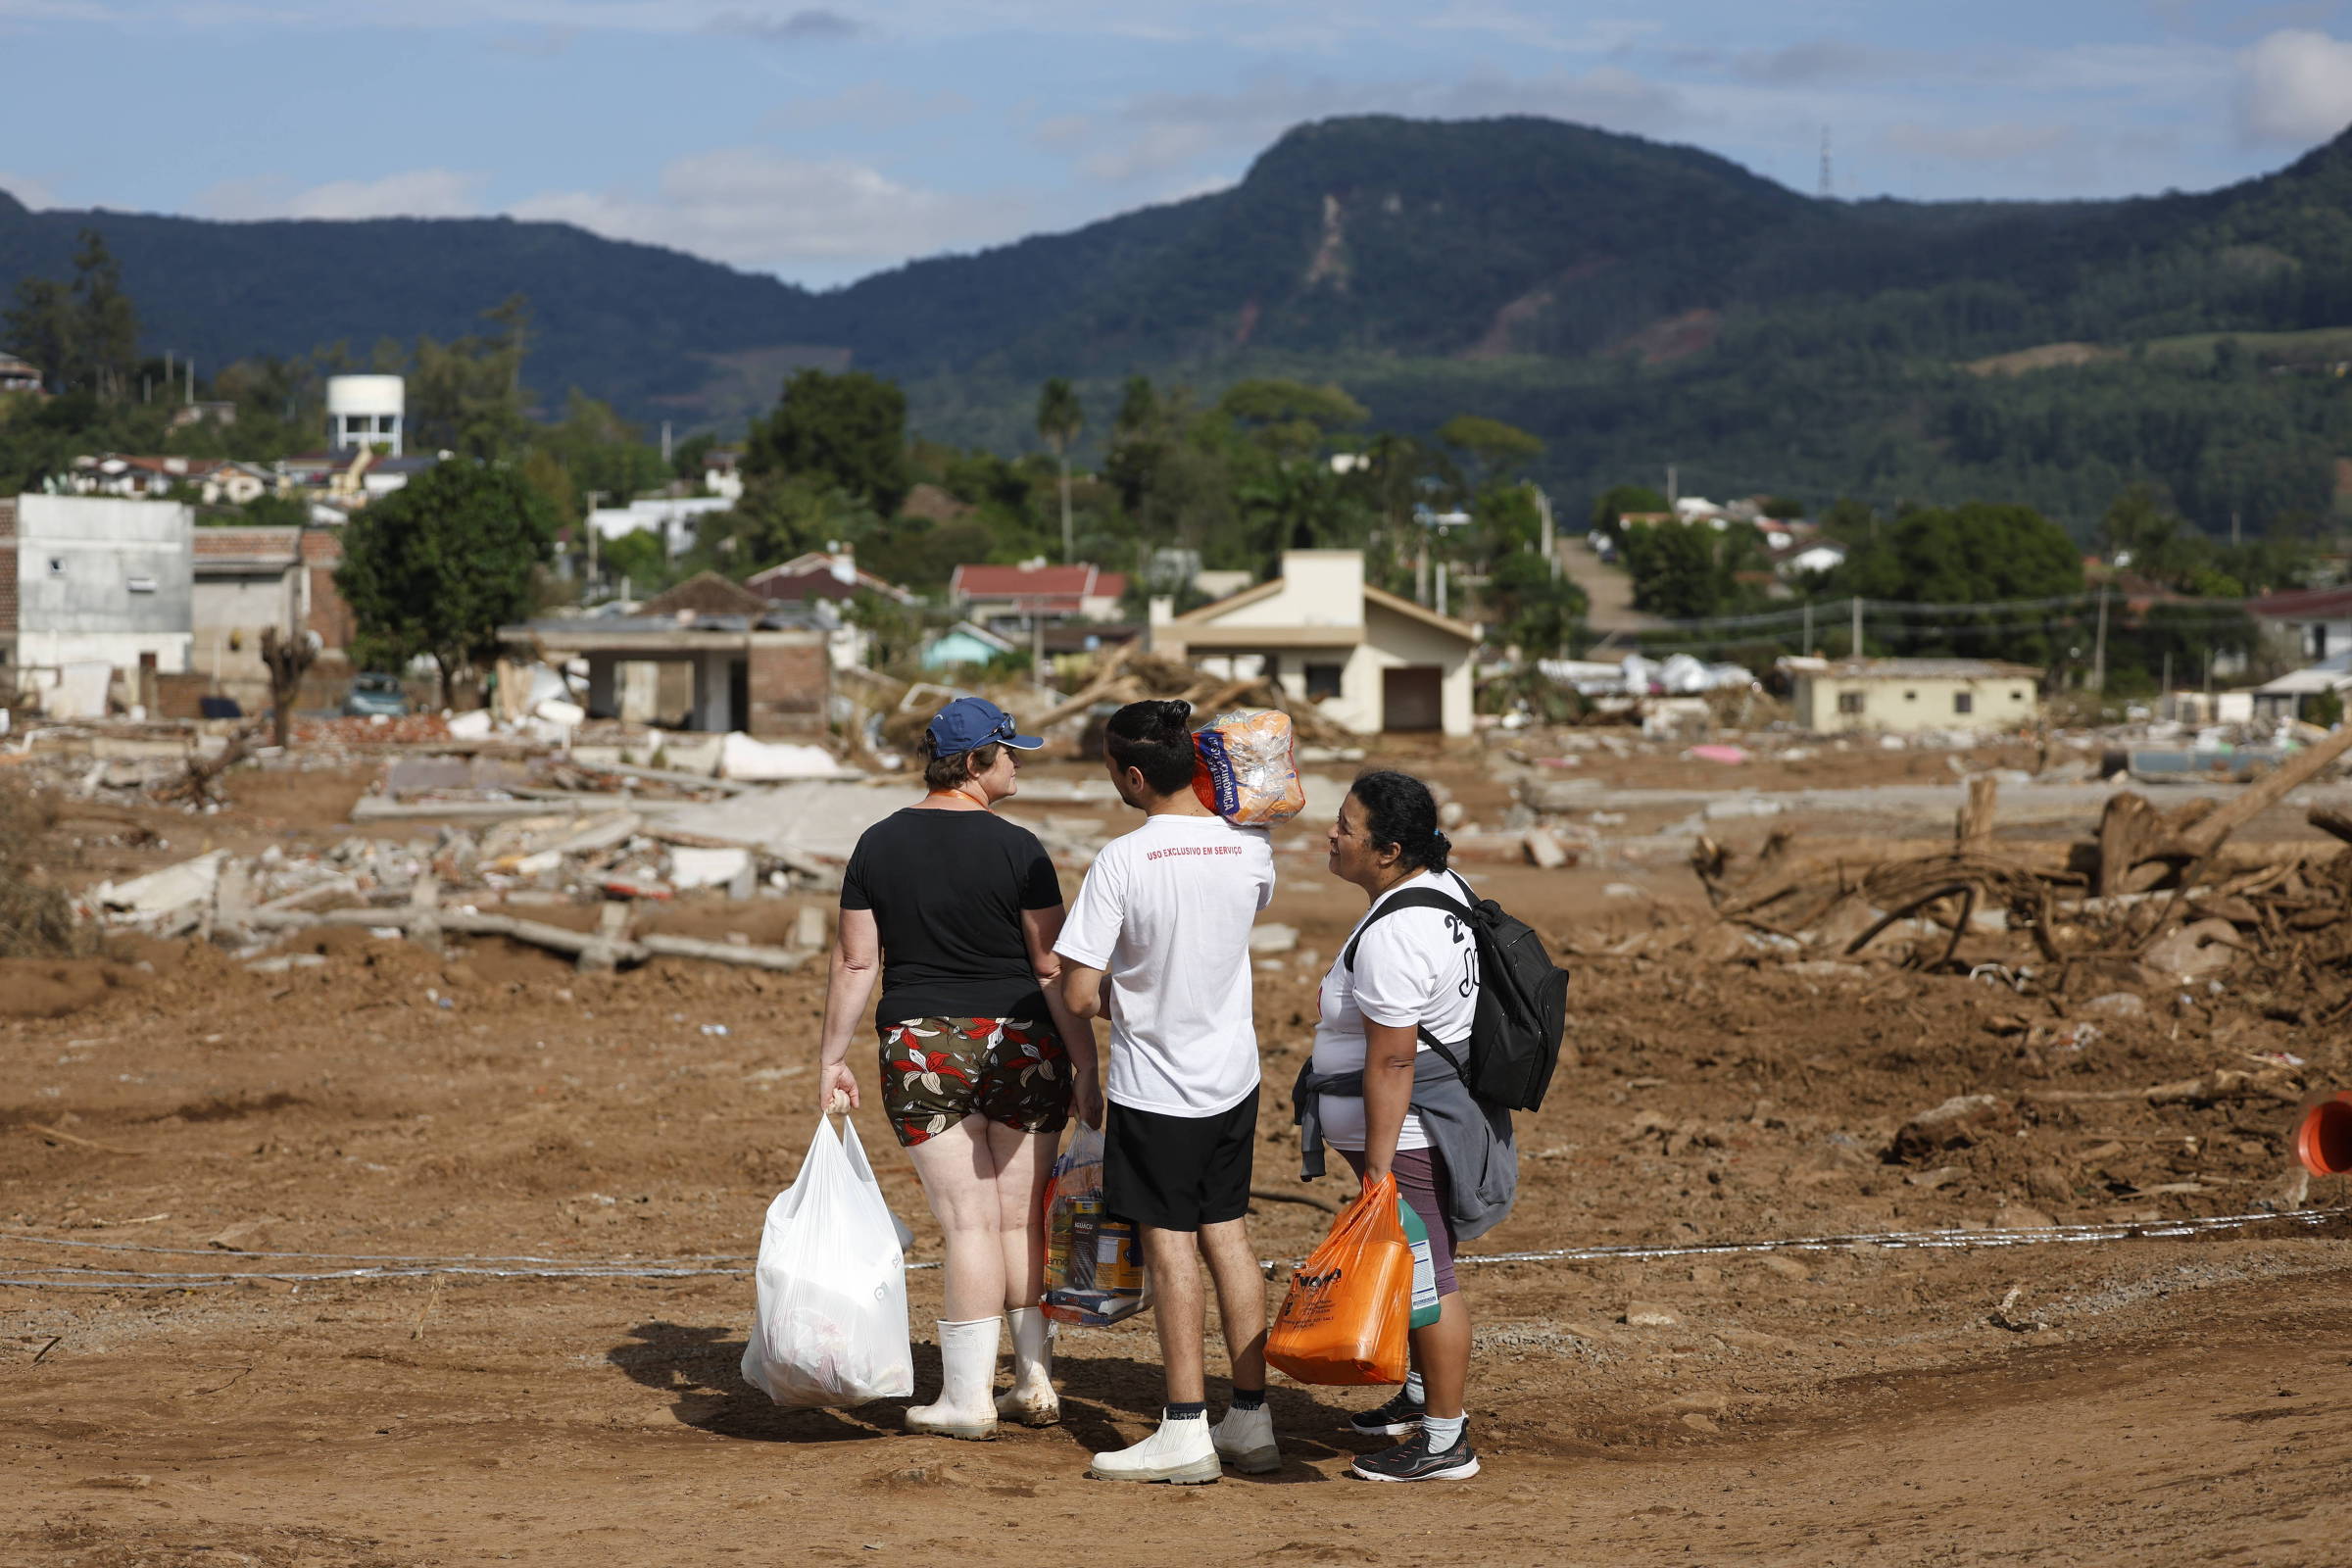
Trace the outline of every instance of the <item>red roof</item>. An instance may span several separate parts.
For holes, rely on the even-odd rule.
[[[2299,621],[2352,618],[2352,587],[2338,586],[2285,592],[2266,596],[2249,606],[2252,613],[2268,618]]]
[[[1119,598],[1124,595],[1128,579],[1121,573],[1104,571],[1093,564],[1023,566],[966,564],[956,566],[951,582],[951,595],[959,600],[1010,600],[1035,602],[1042,608],[1054,608],[1058,603],[1074,610],[1082,597]]]
[[[298,544],[303,562],[314,565],[334,565],[342,560],[340,537],[331,530],[283,526],[238,528],[207,526],[193,530],[193,556],[200,561],[230,561],[291,565],[295,561]]]

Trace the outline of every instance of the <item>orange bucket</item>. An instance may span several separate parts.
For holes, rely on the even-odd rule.
[[[2342,1092],[2310,1107],[2296,1134],[2295,1149],[2299,1158],[2310,1173],[2323,1176],[2352,1173],[2352,1091]]]

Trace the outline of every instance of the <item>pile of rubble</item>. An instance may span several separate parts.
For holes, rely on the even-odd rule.
[[[2257,1008],[2296,1024],[2330,1023],[2352,1015],[2352,850],[2238,858],[2222,853],[2230,834],[2352,749],[2350,727],[2304,749],[2226,802],[2201,797],[2165,811],[2132,791],[2110,796],[2095,835],[2036,858],[1991,842],[1998,782],[1986,775],[1974,779],[1950,848],[1935,855],[1865,864],[1798,860],[1790,835],[1777,831],[1745,858],[1702,835],[1691,860],[1719,918],[1750,933],[1750,947],[1800,961],[1848,960],[1879,954],[1921,969],[1996,974],[2019,988],[2056,997],[2090,988],[2227,983]],[[2317,808],[2306,818],[2324,832],[2352,845],[2352,816]]]
[[[1040,732],[1092,715],[1095,710],[1152,699],[1186,700],[1200,719],[1236,708],[1272,709],[1290,713],[1297,742],[1304,749],[1341,756],[1361,757],[1361,738],[1324,717],[1312,703],[1295,697],[1276,682],[1260,677],[1231,679],[1214,676],[1183,661],[1151,654],[1129,643],[1103,659],[1083,687],[1040,714],[1020,714],[1024,722],[1042,727]],[[1082,752],[1089,749],[1086,737],[1079,738]]]

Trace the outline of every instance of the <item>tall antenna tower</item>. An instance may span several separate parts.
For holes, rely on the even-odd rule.
[[[1834,199],[1835,193],[1832,149],[1832,136],[1830,128],[1824,125],[1822,133],[1818,191],[1817,195],[1824,200]]]

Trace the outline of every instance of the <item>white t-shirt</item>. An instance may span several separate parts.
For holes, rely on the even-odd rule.
[[[1259,1082],[1249,937],[1255,914],[1271,900],[1275,877],[1267,830],[1236,827],[1217,817],[1162,814],[1105,846],[1089,869],[1054,948],[1063,958],[1106,972],[1110,982],[1111,1058],[1104,1089],[1111,1102],[1137,1110],[1195,1118],[1216,1114],[1242,1102]]]
[[[1311,1064],[1318,1075],[1362,1070],[1367,1054],[1366,1020],[1389,1026],[1423,1026],[1449,1046],[1470,1036],[1481,979],[1475,940],[1460,916],[1441,909],[1413,907],[1386,915],[1366,930],[1362,920],[1352,974],[1347,965],[1345,942],[1323,980]],[[1320,1102],[1323,1134],[1331,1146],[1357,1152],[1364,1149],[1366,1129],[1363,1100],[1324,1095]],[[1433,889],[1461,904],[1463,886],[1449,873],[1423,872],[1398,883],[1376,900],[1365,917],[1406,889]],[[1416,1115],[1407,1110],[1396,1146],[1400,1152],[1431,1147]],[[1431,1049],[1426,1039],[1416,1039],[1417,1053]]]

